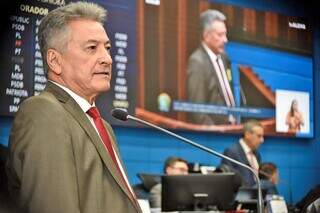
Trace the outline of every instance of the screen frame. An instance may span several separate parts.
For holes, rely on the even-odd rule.
[[[200,174],[178,175],[168,175],[162,176],[162,200],[161,205],[162,211],[182,211],[205,210],[230,210],[234,209],[235,199],[238,190],[240,186],[240,184],[235,173],[227,172],[229,173],[217,173],[205,175]],[[193,197],[197,193],[196,199]],[[207,197],[203,196],[207,193]]]

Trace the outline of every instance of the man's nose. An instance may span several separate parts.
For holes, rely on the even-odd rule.
[[[226,42],[227,44],[228,40],[227,35],[226,37],[225,35],[223,40],[225,44]]]
[[[110,56],[110,51],[105,48],[104,48],[100,51],[99,55],[100,53],[100,64],[111,65],[113,61],[111,55]]]

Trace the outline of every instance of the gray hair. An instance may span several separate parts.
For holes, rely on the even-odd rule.
[[[58,7],[47,14],[41,21],[39,28],[38,35],[40,48],[44,64],[44,68],[46,75],[49,67],[46,60],[46,56],[48,49],[52,48],[61,51],[63,51],[67,44],[70,34],[68,23],[71,21],[79,19],[87,19],[99,22],[102,24],[105,22],[107,14],[106,10],[97,4],[85,2],[74,2],[62,7]]]
[[[201,13],[200,18],[201,28],[202,32],[204,32],[208,30],[212,29],[212,22],[216,21],[220,21],[224,22],[226,20],[226,16],[221,12],[217,10],[210,9]]]
[[[251,120],[247,121],[244,125],[243,130],[244,133],[248,132],[252,133],[253,132],[253,128],[257,126],[260,127],[262,127],[262,125],[259,121],[255,120]]]

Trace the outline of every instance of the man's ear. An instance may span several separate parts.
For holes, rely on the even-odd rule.
[[[49,67],[50,70],[56,74],[59,75],[61,74],[61,59],[62,61],[61,54],[59,52],[53,49],[48,49],[47,54],[47,63]]]
[[[244,132],[243,136],[244,134],[244,138],[246,138],[250,137],[251,133],[249,131],[245,131],[247,132]]]
[[[170,167],[166,167],[165,170],[165,174],[170,174]]]

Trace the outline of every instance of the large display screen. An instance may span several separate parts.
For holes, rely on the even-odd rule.
[[[191,1],[147,0],[110,0],[96,2],[108,10],[108,20],[105,26],[112,43],[113,71],[112,90],[100,96],[97,103],[104,117],[114,125],[137,125],[117,121],[111,117],[110,110],[116,107],[126,109],[130,114],[168,128],[196,131],[209,131],[225,133],[241,132],[243,122],[252,119],[259,119],[264,127],[266,135],[277,135],[293,137],[313,137],[313,67],[312,28],[311,21],[303,17],[292,16],[275,12],[235,6],[207,0]],[[14,115],[22,101],[29,96],[36,95],[43,90],[47,80],[44,74],[42,60],[37,39],[37,31],[41,18],[54,8],[68,3],[69,1],[26,0],[15,4],[8,17],[1,44],[0,73],[0,115]],[[190,78],[190,57],[201,45],[202,34],[199,19],[201,13],[208,9],[217,9],[226,16],[227,33],[228,41],[225,48],[230,67],[225,71],[233,97],[232,105],[210,99],[192,99],[190,95],[190,85],[195,84],[199,96],[207,88],[209,92],[213,83],[208,76],[202,76],[209,84],[198,84]],[[208,95],[213,97],[218,96],[221,91],[217,90]]]

